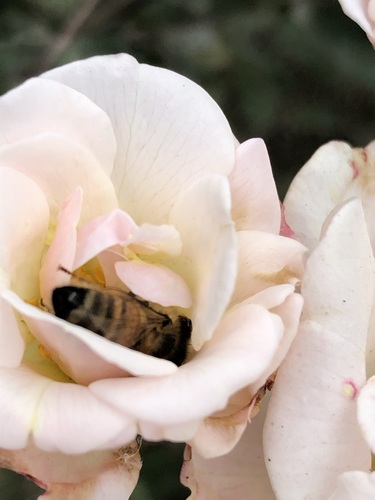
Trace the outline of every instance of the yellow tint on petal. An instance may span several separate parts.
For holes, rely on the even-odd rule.
[[[66,382],[73,383],[72,379],[65,374],[50,357],[47,350],[41,345],[37,339],[34,338],[27,343],[22,363],[27,366],[35,372],[52,380],[60,382]]]
[[[75,285],[80,286],[80,280],[87,285],[97,285],[104,288],[106,284],[105,276],[102,268],[97,258],[93,258],[80,267],[74,270],[74,273],[72,273],[72,281]]]
[[[49,223],[49,224],[46,236],[45,241],[46,246],[49,247],[51,244],[55,236],[56,230],[56,219],[54,219],[50,218]]]
[[[283,284],[288,283],[294,285],[300,281],[299,277],[297,277],[295,271],[292,270],[287,266],[278,271],[273,273],[258,273],[254,275],[257,279],[274,284]]]

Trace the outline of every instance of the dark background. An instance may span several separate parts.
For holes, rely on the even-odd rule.
[[[239,141],[261,136],[267,144],[281,199],[293,176],[319,146],[332,139],[344,140],[356,146],[364,146],[375,137],[375,53],[363,31],[344,15],[337,0],[191,0],[187,1],[169,0],[2,0],[0,8],[0,94],[26,79],[57,65],[98,54],[128,52],[140,61],[172,69],[194,80],[206,89],[221,106],[229,121]],[[188,498],[188,491],[178,484],[178,479],[182,456],[182,445],[147,445],[143,446],[144,465],[139,485],[131,500],[176,500]],[[0,473],[0,500],[30,500],[37,497],[37,488],[11,472]]]

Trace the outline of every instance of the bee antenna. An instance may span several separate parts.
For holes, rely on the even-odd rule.
[[[58,267],[58,271],[62,271],[70,275],[72,275],[72,272],[71,272],[64,267],[60,265]]]

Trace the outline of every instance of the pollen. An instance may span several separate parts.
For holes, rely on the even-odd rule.
[[[98,285],[102,288],[106,286],[105,276],[103,270],[101,266],[96,258],[94,258],[79,268],[74,271],[73,276],[79,280],[97,285]]]
[[[38,344],[38,348],[37,348],[39,356],[42,358],[49,360],[52,360],[52,357],[49,352],[42,344]]]
[[[33,306],[38,307],[40,306],[40,302],[38,298],[34,297],[28,300],[25,300],[25,302]]]

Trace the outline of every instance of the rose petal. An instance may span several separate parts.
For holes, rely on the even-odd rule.
[[[102,110],[86,97],[70,88],[53,81],[40,78],[33,78],[1,97],[0,104],[0,144],[9,144],[38,135],[45,132],[61,134],[81,144],[94,154],[99,164],[107,174],[111,175],[116,148],[116,144],[111,123],[108,117]]]
[[[40,189],[35,183],[22,174],[11,169],[0,168],[0,197],[1,203],[0,242],[0,290],[11,287],[30,300],[38,296],[38,277],[39,265],[44,247],[44,241],[47,233],[49,213],[48,206]],[[18,366],[24,353],[24,342],[13,312],[5,302],[0,297],[0,366],[9,367]]]
[[[369,235],[373,248],[375,248],[375,224],[373,215],[375,210],[375,152],[374,143],[370,143],[366,148],[354,148],[352,151],[352,156],[351,165],[355,172],[355,177],[346,189],[343,199],[346,199],[352,197],[359,197],[361,200],[365,215]]]
[[[373,0],[339,0],[342,8],[345,14],[357,23],[366,33],[371,43],[375,46],[375,8]]]
[[[125,212],[119,209],[115,209],[109,213],[101,216],[89,222],[79,231],[78,236],[75,260],[73,266],[74,270],[84,264],[89,260],[106,249],[118,244],[123,245],[137,229],[137,227],[132,218]]]
[[[181,474],[181,482],[192,490],[191,499],[200,498],[207,500],[226,500],[231,498],[235,499],[274,500],[275,496],[270,485],[264,462],[261,436],[265,412],[264,409],[248,426],[239,443],[231,452],[219,458],[209,459],[202,458],[193,448],[191,458],[185,461]]]
[[[372,333],[375,332],[375,302],[372,308],[370,319],[369,330],[369,334],[367,339],[366,352],[366,369],[367,379],[375,375],[375,335]]]
[[[375,416],[375,377],[373,377],[368,380],[366,384],[360,391],[358,398],[358,421],[361,428],[363,434],[372,452],[374,453],[375,447],[375,430],[374,426]]]
[[[195,350],[199,350],[205,341],[209,340],[224,311],[227,306],[234,287],[237,269],[237,253],[235,232],[230,214],[230,197],[228,181],[223,177],[212,174],[199,180],[183,193],[171,211],[169,222],[175,226],[179,233],[183,242],[183,250],[179,260],[179,265],[176,271],[184,278],[192,293],[194,300],[192,318],[193,329],[192,336],[192,344]]]
[[[196,422],[225,407],[230,396],[256,379],[272,358],[278,346],[283,327],[279,318],[269,313],[261,307],[251,304],[229,312],[220,324],[213,337],[192,360],[182,366],[172,376],[101,380],[93,383],[89,387],[96,395],[127,414],[131,414],[139,423],[140,433],[147,439],[154,439],[154,435],[146,425],[152,422],[154,428],[164,429],[167,435],[169,426],[175,426],[190,422]],[[188,436],[185,432],[184,439],[191,439],[194,434]],[[126,398],[122,397],[124,393],[128,394]]]
[[[225,416],[220,416],[222,412],[218,412],[217,414],[207,418],[202,422],[198,430],[194,436],[189,442],[193,449],[203,458],[209,459],[224,455],[230,452],[236,445],[241,438],[249,420],[249,414],[248,407],[244,407],[236,413]],[[226,412],[227,408],[223,411]]]
[[[55,219],[61,204],[77,186],[81,187],[85,193],[81,223],[93,218],[116,207],[117,203],[116,197],[112,183],[92,154],[78,143],[66,137],[52,133],[45,133],[34,137],[19,141],[15,144],[0,148],[0,163],[24,173],[41,188],[49,204],[50,212],[50,217]]]
[[[12,308],[3,299],[0,295],[0,367],[4,367],[9,368],[16,367],[21,363],[25,348],[25,342],[22,336]]]
[[[231,299],[231,305],[238,303],[259,292],[273,285],[288,283],[295,285],[303,275],[304,268],[302,258],[307,249],[296,240],[273,234],[264,232],[252,231],[238,231],[239,271],[237,277],[236,286]]]
[[[71,324],[25,303],[14,294],[10,292],[4,292],[3,295],[5,300],[21,313],[30,330],[48,351],[52,358],[67,375],[77,382],[83,384],[88,384],[95,380],[99,380],[103,378],[126,376],[130,373],[134,375],[153,375],[158,376],[173,373],[177,368],[175,364],[169,361],[157,358],[132,350],[110,341],[88,330]]]
[[[338,486],[334,493],[330,496],[328,500],[373,500],[375,497],[375,473],[369,473],[361,471],[352,471],[350,472],[345,472],[339,476],[338,482]]]
[[[352,148],[346,143],[333,141],[319,148],[299,172],[292,182],[290,186],[284,201],[286,221],[298,237],[300,241],[310,249],[314,248],[319,241],[321,228],[325,219],[332,209],[341,201],[346,189],[355,176],[355,172],[351,166]]]
[[[279,371],[273,388],[264,430],[264,445],[267,467],[276,496],[281,499],[313,497],[323,498],[334,489],[337,475],[349,469],[367,469],[371,460],[367,445],[361,436],[356,417],[355,391],[365,382],[365,350],[370,312],[373,298],[374,262],[360,200],[351,200],[345,204],[333,218],[321,242],[308,259],[302,289],[305,300],[304,314],[299,332]]]
[[[189,308],[192,303],[192,298],[188,287],[183,279],[178,275],[166,267],[149,264],[141,261],[124,261],[115,263],[116,271],[119,277],[132,292],[146,300],[159,304],[165,307],[172,306],[178,306],[184,308]]]
[[[76,500],[79,498],[88,498],[91,500],[128,500],[134,489],[138,480],[140,465],[140,459],[138,465],[130,467],[127,461],[120,469],[117,463],[109,470],[104,471],[99,475],[88,480],[83,483],[75,484],[61,484],[51,485],[48,492],[40,496],[39,499],[44,500]]]
[[[51,299],[53,289],[59,286],[64,286],[69,284],[71,276],[59,269],[62,267],[68,270],[72,269],[74,260],[77,236],[77,225],[81,215],[83,196],[82,190],[79,186],[64,203],[61,208],[61,211],[58,217],[54,238],[43,261],[40,271],[40,291],[45,305],[51,310],[53,310]]]
[[[32,435],[36,445],[46,451],[58,451],[63,453],[72,454],[84,453],[92,450],[111,447],[116,439],[121,435],[121,442],[116,442],[117,446],[133,440],[137,433],[135,424],[115,410],[99,401],[87,388],[73,384],[56,382],[37,374],[25,367],[21,366],[15,369],[0,369],[0,397],[1,401],[0,410],[0,448],[19,449],[26,446],[30,435]]]
[[[234,165],[234,140],[228,123],[219,107],[202,88],[184,77],[168,70],[137,63],[136,59],[124,54],[112,56],[96,57],[72,63],[45,73],[43,77],[57,80],[85,94],[103,109],[111,118],[117,140],[118,148],[113,180],[118,192],[120,206],[134,217],[137,223],[147,222],[157,224],[166,222],[170,210],[179,195],[193,180],[211,173],[229,174]]]
[[[284,333],[274,357],[271,363],[267,367],[258,380],[249,386],[249,390],[250,394],[255,394],[258,389],[264,385],[269,377],[278,369],[285,358],[297,333],[303,304],[303,299],[300,295],[293,293],[285,299],[283,303],[269,310],[281,318],[284,325]]]
[[[43,193],[35,183],[23,174],[5,167],[0,169],[0,192],[1,206],[0,215],[1,219],[0,224],[1,229],[0,238],[1,243],[0,250],[0,262],[3,286],[10,287],[27,299],[32,299],[38,295],[38,275],[40,262],[45,243],[49,220],[49,210]]]
[[[182,248],[182,244],[180,236],[173,226],[165,224],[156,226],[151,224],[142,224],[128,240],[128,244],[132,250],[136,252],[136,253],[148,255],[157,252],[162,252],[172,256],[176,256],[180,255]]]
[[[50,491],[39,497],[44,499],[49,498],[67,499],[88,498],[96,498],[96,494],[107,492],[111,495],[109,499],[116,499],[119,491],[122,495],[131,493],[137,481],[141,464],[136,444],[132,444],[119,451],[105,450],[92,452],[82,455],[68,455],[57,453],[47,453],[33,446],[17,451],[0,449],[0,466],[12,469],[31,478],[42,487]],[[74,495],[69,498],[68,494]],[[82,493],[83,496],[76,496]]]
[[[269,159],[266,147],[262,139],[250,139],[239,146],[236,150],[236,161],[234,169],[229,177],[231,187],[233,208],[232,209],[232,215],[235,222],[237,230],[243,230],[250,229],[269,232],[279,234],[281,218],[280,205]]]

